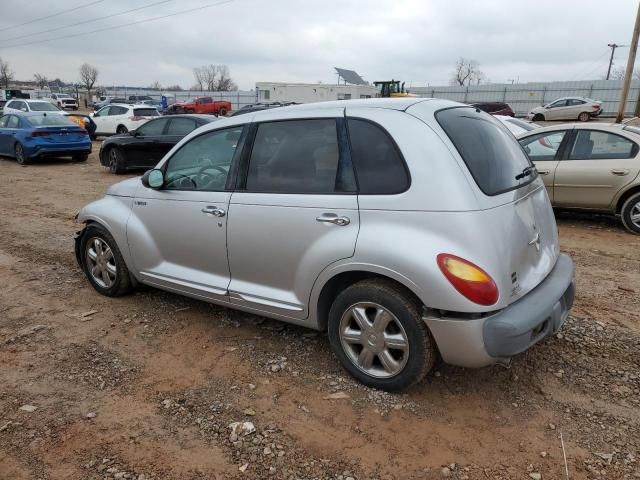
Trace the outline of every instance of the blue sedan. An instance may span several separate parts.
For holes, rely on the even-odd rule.
[[[88,132],[62,114],[41,112],[15,113],[13,112],[0,117],[0,155],[14,157],[19,164],[23,165],[33,160],[46,157],[71,157],[76,161],[86,161],[91,151],[92,144]]]

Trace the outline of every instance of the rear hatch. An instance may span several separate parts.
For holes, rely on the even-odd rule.
[[[85,141],[87,140],[87,134],[86,130],[76,126],[58,127],[48,126],[50,127],[39,127],[33,132],[32,136],[40,138],[40,140],[50,143],[71,143]]]
[[[559,254],[557,231],[554,215],[543,184],[528,157],[512,134],[498,121],[480,110],[467,107],[456,107],[436,112],[436,119],[456,148],[479,189],[478,200],[485,222],[483,233],[493,238],[494,252],[501,270],[493,274],[500,291],[500,305],[505,306],[520,298],[538,285],[554,267]]]

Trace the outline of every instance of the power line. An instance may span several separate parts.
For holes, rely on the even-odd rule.
[[[0,32],[20,27],[41,21],[47,19],[62,15],[63,14],[74,11],[94,5],[102,2],[105,0],[97,0],[90,3],[76,7],[61,11],[57,13],[42,17],[34,19],[24,23],[7,27],[0,28]]]
[[[128,10],[104,16],[96,17],[95,18],[58,27],[42,31],[5,39],[1,39],[0,42],[10,41],[43,34],[61,30],[69,28],[73,28],[82,25],[126,14],[145,9],[172,1],[173,0],[164,0]]]
[[[149,22],[185,14],[233,2],[235,0],[224,0],[222,1],[213,3],[194,8],[176,12],[175,13],[141,20],[124,24],[103,28],[91,31],[87,31],[79,33],[40,40],[18,44],[0,46],[0,48],[13,48],[49,42],[62,39],[71,38],[112,30],[125,27]]]

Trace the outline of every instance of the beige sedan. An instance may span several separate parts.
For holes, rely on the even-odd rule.
[[[553,207],[590,210],[620,215],[624,226],[633,233],[640,234],[640,128],[613,124],[567,124],[538,129],[518,136],[519,141],[535,165],[545,184]]]

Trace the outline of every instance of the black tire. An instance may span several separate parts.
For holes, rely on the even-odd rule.
[[[126,172],[126,168],[124,154],[122,150],[115,146],[109,149],[106,153],[108,161],[108,165],[110,173],[119,175]]]
[[[85,153],[83,154],[77,154],[72,156],[72,160],[76,162],[85,162],[88,160],[89,154]]]
[[[545,121],[545,119],[544,115],[540,114],[535,114],[532,120],[532,121],[536,122],[537,121]]]
[[[331,306],[328,321],[328,335],[332,349],[345,369],[360,382],[370,387],[388,391],[397,391],[408,387],[422,380],[434,365],[437,357],[437,348],[432,336],[421,317],[422,306],[416,298],[400,286],[390,281],[375,279],[361,281],[347,288],[338,295]],[[375,304],[370,308],[382,307],[395,317],[385,328],[394,327],[396,332],[405,337],[409,349],[400,353],[400,359],[394,358],[398,364],[404,364],[394,375],[383,378],[367,373],[353,360],[355,351],[360,345],[347,342],[351,351],[346,351],[341,339],[341,324],[344,318],[349,319],[349,311],[358,304],[363,305]],[[381,338],[380,330],[373,336],[369,330],[366,334],[367,342]],[[381,355],[374,354],[371,367],[376,368],[376,362],[382,367]],[[388,334],[388,330],[382,330],[383,336]],[[397,328],[399,323],[402,328],[402,332]],[[365,337],[364,328],[361,336]],[[352,320],[346,320],[348,324]]]
[[[581,112],[578,117],[578,120],[582,122],[587,122],[589,121],[591,117],[589,113],[587,112]]]
[[[15,158],[18,164],[23,166],[28,164],[29,163],[28,159],[25,155],[24,153],[24,149],[20,143],[16,142],[14,149]]]
[[[219,116],[226,116],[228,112],[226,108],[220,108],[219,111]]]
[[[636,234],[640,234],[640,220],[633,220],[631,215],[640,215],[640,192],[631,195],[624,203],[621,210],[621,215],[622,223],[629,232]]]
[[[113,297],[121,296],[133,290],[130,274],[119,249],[115,241],[109,232],[102,226],[94,223],[87,226],[82,237],[80,247],[80,256],[82,268],[89,281],[96,291],[101,294],[106,296]],[[112,285],[101,284],[95,279],[90,270],[93,267],[89,264],[90,260],[88,251],[97,239],[107,244],[113,254],[112,259],[116,269],[115,277]]]
[[[128,128],[123,125],[121,125],[117,127],[116,133],[119,134],[124,134],[128,133]]]

